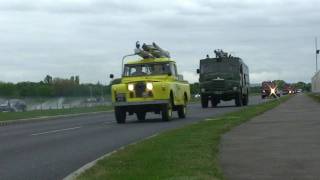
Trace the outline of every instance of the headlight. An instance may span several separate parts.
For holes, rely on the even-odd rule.
[[[235,92],[238,88],[237,87],[233,87],[233,89]]]
[[[146,83],[146,86],[147,90],[152,90],[153,88],[153,84],[151,82],[147,82],[149,83]]]
[[[205,89],[203,88],[201,88],[201,92],[205,92]]]
[[[133,91],[134,89],[134,84],[128,84],[128,89],[129,91]]]

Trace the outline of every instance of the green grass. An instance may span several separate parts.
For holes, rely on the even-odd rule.
[[[105,179],[120,180],[124,179],[135,180],[146,179],[150,180],[155,179],[168,179],[173,180],[192,179],[224,179],[223,175],[218,162],[219,147],[221,135],[228,131],[232,128],[262,113],[275,107],[290,97],[288,95],[277,100],[272,100],[260,105],[250,106],[242,109],[236,112],[229,113],[223,116],[206,119],[206,120],[177,129],[168,131],[157,136],[143,141],[134,145],[130,145],[114,154],[101,160],[93,167],[81,174],[78,178],[82,180]]]
[[[12,120],[16,120],[28,118],[34,118],[48,116],[65,115],[72,114],[85,113],[92,112],[96,112],[110,110],[112,109],[112,106],[98,106],[94,107],[86,107],[78,108],[62,109],[42,110],[36,110],[24,112],[0,112],[0,121]]]
[[[307,93],[308,96],[315,100],[315,101],[320,102],[320,93]]]

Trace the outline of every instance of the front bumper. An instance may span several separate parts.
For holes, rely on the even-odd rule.
[[[221,90],[219,91],[211,91],[201,92],[201,94],[206,95],[233,95],[239,92],[240,91],[228,90]]]
[[[113,106],[119,107],[124,106],[141,106],[156,105],[168,104],[170,102],[167,100],[155,100],[153,101],[148,101],[132,102],[115,102],[114,101]]]

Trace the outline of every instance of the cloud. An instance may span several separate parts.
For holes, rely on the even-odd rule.
[[[181,73],[186,81],[187,79],[189,83],[193,83],[198,82],[199,78],[198,74],[197,74],[194,72],[184,71]]]
[[[314,53],[313,40],[315,35],[319,35],[320,26],[319,22],[320,14],[319,8],[320,2],[315,0],[302,1],[292,0],[277,1],[273,0],[264,1],[254,0],[237,1],[233,0],[224,1],[220,0],[211,1],[205,0],[192,1],[188,0],[163,1],[149,0],[123,1],[115,0],[44,0],[40,1],[32,0],[10,0],[0,2],[0,64],[0,80],[16,82],[21,81],[40,81],[47,74],[62,77],[67,77],[73,75],[80,75],[82,82],[108,82],[107,75],[113,73],[120,76],[120,61],[123,55],[132,53],[135,41],[151,42],[155,41],[162,47],[170,51],[172,56],[177,62],[179,71],[192,83],[198,81],[195,71],[198,67],[199,60],[207,54],[213,55],[213,49],[224,49],[241,58],[249,65],[251,76],[251,82],[259,82],[263,80],[282,79],[289,81],[309,81],[314,72]],[[298,70],[305,73],[297,73]]]

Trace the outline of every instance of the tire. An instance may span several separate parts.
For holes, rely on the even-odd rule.
[[[162,115],[162,120],[165,121],[170,121],[172,118],[172,108],[171,104],[167,104],[163,105],[161,113]]]
[[[185,97],[184,104],[185,105],[182,105],[178,106],[178,110],[177,108],[178,112],[178,117],[182,119],[184,119],[186,116],[187,108],[187,104],[186,106],[187,102],[186,98]]]
[[[208,108],[208,98],[204,96],[201,96],[201,102],[202,108]]]
[[[246,106],[248,105],[249,99],[248,94],[244,96],[243,101],[243,105]]]
[[[242,93],[237,93],[235,99],[235,105],[239,107],[243,105],[242,98]]]
[[[212,98],[211,101],[212,108],[213,107],[217,107],[218,101],[216,98]]]
[[[119,107],[115,107],[114,111],[115,113],[116,120],[118,124],[124,124],[126,121],[126,112],[123,108]]]
[[[138,121],[145,121],[146,117],[146,112],[137,112],[136,114]]]

